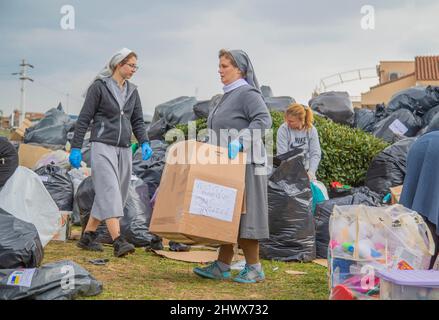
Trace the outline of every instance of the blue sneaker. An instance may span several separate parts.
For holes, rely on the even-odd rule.
[[[233,280],[233,281],[241,283],[254,283],[261,282],[265,280],[265,275],[263,271],[259,271],[255,269],[255,268],[248,265],[246,265],[244,269],[242,269],[240,273]]]
[[[218,280],[223,280],[230,279],[231,275],[230,271],[231,270],[222,272],[219,266],[218,267],[217,261],[216,261],[211,264],[205,267],[195,267],[193,270],[194,273],[199,276],[205,278],[213,279]]]

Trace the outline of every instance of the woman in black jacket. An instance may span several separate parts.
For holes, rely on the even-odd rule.
[[[123,216],[123,209],[127,198],[132,169],[131,136],[133,132],[142,148],[143,161],[149,159],[152,154],[148,141],[139,94],[136,86],[128,81],[137,69],[137,55],[129,49],[124,48],[115,54],[89,87],[86,94],[86,98],[76,124],[70,157],[70,162],[73,167],[78,168],[82,161],[81,149],[86,131],[93,119],[91,131],[91,174],[95,191],[95,196],[89,220],[83,234],[77,245],[82,249],[96,251],[103,251],[102,246],[96,240],[96,230],[101,221],[105,221],[110,234],[114,242],[114,255],[119,258],[135,251],[134,246],[126,241],[120,233],[119,218]]]

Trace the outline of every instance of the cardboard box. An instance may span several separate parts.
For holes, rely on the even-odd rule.
[[[44,155],[53,151],[50,149],[39,146],[28,144],[21,143],[19,147],[18,153],[19,161],[19,165],[22,166],[26,167],[30,169],[34,169],[33,168],[39,159],[40,160]]]
[[[150,225],[150,231],[168,239],[187,244],[231,244],[237,242],[240,219],[243,209],[243,205],[245,182],[246,158],[245,153],[239,153],[238,157],[232,161],[227,157],[227,149],[190,140],[176,143],[169,148]]]
[[[399,203],[400,196],[401,194],[403,185],[399,185],[401,186],[395,186],[397,187],[390,188],[391,194],[391,203],[392,205],[398,203]]]
[[[70,238],[71,228],[71,211],[61,211],[60,213],[59,226],[59,231],[53,236],[52,241],[66,241]]]
[[[9,139],[9,140],[14,141],[22,141],[24,137],[25,133],[25,130],[33,125],[31,121],[27,119],[24,119],[21,125],[14,131],[10,134]]]

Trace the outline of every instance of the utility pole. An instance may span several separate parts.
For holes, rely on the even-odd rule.
[[[12,75],[20,75],[21,85],[21,92],[20,107],[20,111],[21,113],[20,118],[19,125],[23,123],[23,121],[25,118],[25,80],[29,80],[33,82],[34,80],[26,76],[27,67],[34,68],[34,66],[30,64],[26,63],[25,59],[22,59],[22,63],[20,64],[21,68],[21,71],[17,73],[12,73]]]

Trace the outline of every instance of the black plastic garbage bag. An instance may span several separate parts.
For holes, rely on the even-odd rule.
[[[392,113],[391,115],[377,123],[376,124],[374,130],[373,135],[386,141],[390,143],[393,143],[402,139],[406,137],[414,137],[422,127],[422,119],[414,114],[410,111],[406,109],[401,109]]]
[[[429,110],[435,106],[439,105],[439,87],[429,86],[426,87],[422,86],[417,86],[400,91],[393,96],[389,102],[387,107],[389,112],[393,112],[402,108],[407,109],[413,112],[417,115],[421,116],[425,114]]]
[[[370,188],[373,191],[383,196],[389,193],[391,187],[402,185],[406,174],[406,160],[408,152],[412,144],[417,138],[406,138],[386,148],[373,159],[366,174],[366,186]]]
[[[72,261],[66,260],[46,264],[35,270],[24,270],[4,269],[0,270],[0,300],[18,300],[22,299],[29,300],[71,300],[81,296],[94,296],[100,294],[103,289],[103,285],[92,276],[89,272],[79,265]],[[30,277],[30,284],[23,280],[27,277]],[[10,285],[13,281],[21,285]]]
[[[33,224],[21,220],[17,218],[0,208],[0,269],[20,268],[33,268],[39,266],[43,259],[44,253],[43,248],[36,228]]]
[[[330,199],[319,204],[317,204],[315,214],[316,240],[316,253],[318,258],[326,259],[327,257],[328,245],[330,240],[329,229],[329,220],[335,205],[339,206],[346,205],[364,204],[364,205],[377,207],[381,205],[381,196],[366,187],[360,187],[358,188],[354,188],[351,195],[338,198]]]
[[[155,109],[151,124],[148,130],[148,135],[150,140],[162,140],[167,131],[173,128],[178,124],[186,124],[190,121],[198,119],[194,113],[193,108],[197,101],[194,97],[190,97],[182,96],[159,105]]]
[[[370,110],[365,108],[354,108],[355,116],[354,126],[366,132],[372,132],[376,121],[375,114],[374,110]]]
[[[261,93],[264,98],[266,98],[273,97],[274,95],[270,86],[262,85],[260,88]]]
[[[353,106],[348,93],[346,92],[338,92],[332,91],[330,92],[325,92],[313,98],[309,102],[309,106],[315,111],[328,117],[337,123],[353,126],[354,122],[354,111]]]
[[[165,119],[163,118],[155,122],[150,124],[150,125],[147,131],[148,136],[150,140],[164,140],[164,137],[166,133],[169,129]]]
[[[129,242],[138,247],[145,247],[150,246],[152,241],[157,237],[149,232],[149,227],[152,211],[147,184],[140,180],[131,181],[127,201],[124,210],[124,215],[120,220],[120,225],[121,233]],[[78,204],[81,218],[82,229],[84,230],[87,224],[93,204],[95,193],[93,183],[91,177],[87,177],[78,188],[75,200]],[[102,222],[97,229],[97,241],[103,243],[110,244],[113,242],[106,226],[105,222]]]
[[[31,132],[35,130],[39,130],[45,128],[58,125],[62,125],[69,124],[73,122],[74,122],[64,111],[60,102],[57,108],[53,108],[47,111],[44,116],[38,123],[27,129],[26,128],[26,133]]]
[[[140,178],[148,184],[151,199],[160,183],[162,173],[164,169],[166,158],[165,158],[168,145],[164,142],[157,140],[153,140],[149,142],[152,150],[153,150],[153,154],[150,159],[146,160],[142,160],[142,152],[140,147],[133,156],[133,167],[132,165],[133,174]]]
[[[0,187],[3,187],[7,181],[13,174],[18,166],[19,162],[18,155],[16,148],[9,142],[7,138],[3,137],[0,137]]]
[[[24,139],[24,143],[31,143],[45,145],[53,145],[60,146],[59,149],[61,149],[68,142],[67,137],[68,133],[74,130],[74,123],[70,123],[68,124],[54,125],[31,131],[32,132],[26,132]]]
[[[154,113],[153,118],[151,122],[154,123],[160,119],[164,118],[169,125],[174,126],[180,123],[184,123],[193,118],[193,107],[197,102],[196,98],[194,97],[181,96],[172,100],[168,101],[157,106]]]
[[[424,128],[425,127],[427,127],[431,122],[436,115],[437,114],[439,113],[439,105],[435,107],[434,107],[427,112],[422,118]]]
[[[67,137],[68,133],[73,131],[75,122],[65,113],[60,103],[57,108],[53,108],[46,112],[44,118],[40,120],[37,124],[27,129],[25,133],[24,140],[25,143],[32,143],[48,145],[65,145],[67,141]]]
[[[39,168],[35,171],[40,177],[44,185],[57,205],[60,210],[71,211],[73,210],[73,202],[74,188],[73,183],[69,175],[66,170],[54,165],[49,165],[44,166]]]
[[[218,94],[218,95],[213,96],[210,100],[202,101],[196,103],[193,108],[193,111],[197,118],[207,118],[209,114],[215,107],[220,101],[223,95],[222,94]]]
[[[149,189],[147,184],[140,179],[131,182],[128,197],[124,209],[124,216],[120,221],[121,232],[129,242],[138,247],[145,247],[150,245],[152,240],[157,237],[149,232],[149,227],[152,214],[152,208],[150,202]]]
[[[435,131],[439,130],[439,114],[436,114],[431,121],[426,130],[426,133],[433,131]]]
[[[270,111],[278,111],[283,112],[292,104],[296,102],[292,97],[286,96],[282,96],[280,97],[265,97],[264,99],[267,106]]]
[[[265,259],[271,259],[283,261],[295,261],[308,262],[314,260],[316,256],[315,237],[315,228],[312,210],[312,193],[310,187],[310,182],[303,164],[303,160],[302,156],[297,156],[288,160],[282,162],[280,166],[276,169],[269,179],[268,186],[269,227],[270,233],[269,239],[260,241],[260,256]]]

